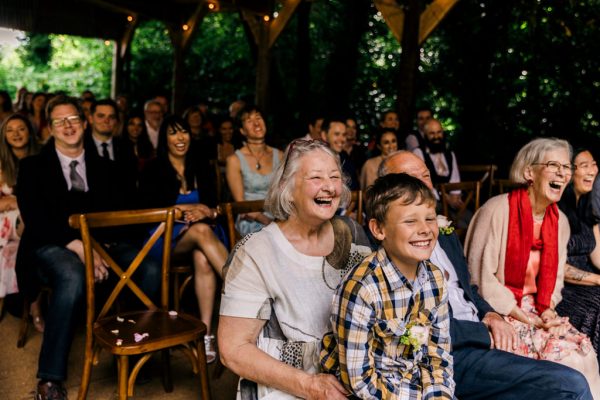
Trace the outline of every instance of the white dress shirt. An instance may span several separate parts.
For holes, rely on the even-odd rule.
[[[157,149],[158,141],[159,130],[154,128],[149,124],[147,120],[145,120],[145,123],[150,140],[155,151]]]
[[[107,149],[109,154],[109,158],[113,160],[115,159],[114,154],[114,150],[113,141],[112,137],[105,141],[98,140],[95,136],[92,135],[93,140],[96,146],[98,153],[102,158],[103,156],[103,148],[102,144],[105,143],[107,144]]]
[[[74,160],[79,162],[75,168],[76,172],[80,175],[84,182],[85,186],[85,192],[89,191],[89,188],[87,180],[85,158],[85,151],[83,151],[78,157],[74,158],[69,157],[63,154],[57,149],[55,149],[61,165],[62,170],[67,186],[68,190],[71,190],[72,185],[71,182],[70,173],[71,169],[70,164]]]
[[[466,320],[476,322],[480,322],[478,315],[477,309],[473,303],[465,298],[464,290],[460,287],[457,274],[450,260],[440,244],[437,241],[430,259],[431,262],[442,270],[446,279],[447,283],[449,297],[449,301],[452,311],[452,317],[461,320]]]

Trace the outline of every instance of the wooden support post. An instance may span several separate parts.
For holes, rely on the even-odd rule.
[[[174,50],[172,84],[171,109],[174,113],[181,113],[183,105],[183,94],[185,72],[184,71],[184,61],[195,33],[196,33],[204,17],[208,12],[208,8],[205,0],[200,0],[194,12],[184,24],[180,25],[170,24],[168,28],[171,40]]]
[[[125,77],[125,69],[126,61],[129,57],[130,53],[130,45],[136,28],[138,24],[138,16],[133,14],[129,16],[133,19],[129,23],[121,39],[117,41],[115,41],[113,49],[112,71],[111,82],[111,96],[114,100],[117,95],[123,91],[125,79],[129,82],[128,77]]]
[[[277,18],[274,18],[270,15],[258,15],[245,10],[242,11],[242,16],[246,21],[252,33],[258,49],[256,67],[256,86],[255,101],[257,106],[264,110],[268,109],[268,95],[269,85],[270,63],[271,60],[270,53],[272,47],[281,33],[292,17],[301,0],[282,0],[283,5],[278,14]]]

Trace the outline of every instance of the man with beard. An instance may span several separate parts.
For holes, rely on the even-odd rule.
[[[444,132],[441,124],[438,120],[432,119],[424,125],[424,131],[425,135],[424,139],[425,147],[413,149],[413,153],[423,160],[431,173],[431,179],[434,185],[445,183],[451,183],[460,182],[460,177],[456,157],[453,151],[447,148]],[[451,194],[448,200],[451,207],[458,208],[461,204],[460,192],[456,192]]]
[[[417,109],[416,117],[417,127],[417,131],[412,133],[407,136],[405,141],[407,150],[412,151],[416,148],[425,146],[425,142],[424,125],[433,119],[433,112],[430,108],[425,106]]]

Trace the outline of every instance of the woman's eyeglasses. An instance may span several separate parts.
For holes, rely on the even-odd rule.
[[[576,168],[577,167],[571,164],[560,164],[559,162],[555,161],[549,161],[545,163],[534,163],[531,165],[541,165],[545,166],[548,171],[552,173],[556,173],[560,170],[562,169],[565,174],[572,174],[573,172]]]

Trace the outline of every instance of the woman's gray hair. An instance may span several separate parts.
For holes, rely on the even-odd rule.
[[[292,195],[295,183],[295,176],[300,167],[300,159],[304,156],[314,152],[320,151],[328,155],[334,159],[338,169],[342,175],[342,189],[340,206],[343,207],[349,203],[350,197],[350,191],[347,184],[349,180],[347,176],[343,173],[340,159],[337,153],[330,149],[326,143],[318,140],[312,140],[296,139],[289,144],[284,154],[284,161],[279,165],[274,174],[267,194],[265,200],[265,210],[271,213],[276,220],[282,221],[287,220],[294,210],[293,198]]]
[[[568,159],[571,160],[572,156],[572,149],[570,144],[565,140],[552,137],[550,138],[537,138],[531,141],[521,148],[515,157],[510,170],[509,177],[511,181],[521,184],[526,184],[527,182],[524,176],[526,168],[534,164],[542,161],[546,153],[555,150],[566,150],[568,154]]]

